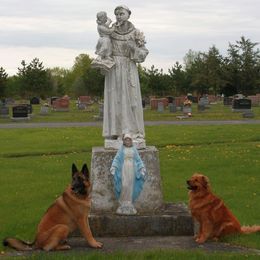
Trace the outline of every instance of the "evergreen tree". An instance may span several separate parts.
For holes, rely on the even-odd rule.
[[[28,66],[24,60],[21,63],[22,67],[17,69],[19,70],[18,75],[20,86],[20,93],[23,97],[27,98],[36,95],[38,95],[43,98],[51,94],[52,90],[52,86],[51,75],[49,71],[45,69],[42,63],[43,62],[40,62],[38,58],[34,58]]]
[[[233,90],[232,94],[241,93],[245,95],[255,94],[255,93],[260,91],[260,50],[255,48],[259,43],[252,43],[250,39],[246,39],[243,35],[240,40],[235,42],[237,44],[229,44],[228,55],[225,61],[225,77],[227,81],[225,88],[227,90]]]
[[[8,74],[5,71],[3,67],[0,67],[0,96],[1,98],[5,97],[7,85],[8,78]]]

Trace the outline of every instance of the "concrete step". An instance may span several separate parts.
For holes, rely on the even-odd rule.
[[[100,213],[91,214],[89,217],[90,226],[94,236],[103,237],[108,237],[106,236],[114,237],[137,236],[188,236],[194,234],[194,227],[192,218],[187,208],[184,204],[180,203],[176,204],[172,203],[168,203],[163,205],[163,207],[152,214],[146,214],[130,216],[122,216],[110,213]],[[78,236],[80,233],[74,233],[74,236]]]

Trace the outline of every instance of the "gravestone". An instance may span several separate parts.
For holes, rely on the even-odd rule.
[[[142,99],[142,104],[143,110],[145,108],[146,104],[146,103],[145,99]]]
[[[79,110],[85,110],[87,107],[87,105],[83,103],[78,103],[77,106]]]
[[[175,105],[176,103],[177,110],[182,110],[183,104],[184,100],[185,102],[185,97],[183,96],[181,97],[175,97]]]
[[[161,113],[164,111],[164,104],[162,102],[158,102],[158,106],[157,111]]]
[[[13,105],[15,102],[15,100],[11,98],[6,98],[5,100],[5,104],[8,105]]]
[[[29,118],[28,108],[27,104],[23,104],[25,105],[18,105],[13,107],[12,109],[13,115],[12,114],[12,119],[16,120],[20,120],[29,119],[30,117]]]
[[[223,102],[224,105],[227,106],[231,106],[233,101],[233,98],[231,97],[224,97]]]
[[[45,105],[41,106],[40,111],[40,115],[48,115],[49,113],[49,106],[43,106]]]
[[[260,105],[260,96],[254,95],[256,96],[248,96],[247,98],[251,100],[251,104],[252,106],[256,106]]]
[[[164,109],[168,104],[168,99],[166,98],[152,98],[154,99],[150,99],[150,108],[156,110],[158,110],[158,105],[159,103],[163,103]]]
[[[98,115],[94,115],[94,118],[97,120],[103,120],[104,108],[104,104],[100,104],[99,107],[99,114]]]
[[[251,111],[251,100],[249,99],[243,98],[241,99],[235,99],[233,100],[232,109],[233,112],[247,112]]]
[[[104,106],[105,105],[101,104],[99,106],[99,117],[102,121],[103,118],[104,112]]]
[[[206,107],[205,106],[205,102],[204,104],[203,100],[201,100],[203,101],[199,100],[198,105],[197,107],[199,112],[205,111]]]
[[[174,97],[172,96],[168,96],[166,97],[168,100],[168,104],[175,102],[174,101]]]
[[[204,96],[199,99],[199,103],[202,107],[203,105],[205,109],[210,108],[209,101],[209,99],[205,96]]]
[[[92,105],[94,102],[91,98],[90,96],[79,96],[78,100],[77,101],[77,105],[79,110],[83,110],[87,109],[88,104],[89,105]]]
[[[9,107],[3,104],[3,105],[0,106],[0,112],[1,118],[8,118],[9,116]]]
[[[59,98],[55,100],[52,103],[52,107],[54,111],[63,112],[67,112],[69,111],[69,107],[70,103],[69,99],[65,98]]]
[[[58,99],[60,98],[58,97],[51,97],[50,100],[50,104],[53,105],[53,102]]]
[[[40,98],[36,97],[32,97],[34,98],[31,98],[30,103],[31,105],[40,104]]]
[[[183,114],[187,115],[185,114],[191,114],[192,112],[192,107],[190,106],[183,106]]]
[[[32,114],[33,110],[33,108],[31,104],[24,104],[27,105],[28,110],[28,114]]]
[[[175,102],[171,103],[168,104],[169,111],[170,113],[174,113],[177,112],[177,108]]]

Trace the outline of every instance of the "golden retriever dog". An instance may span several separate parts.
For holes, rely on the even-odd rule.
[[[227,235],[238,233],[243,233],[247,234],[256,232],[260,231],[260,226],[241,226],[237,219],[232,213],[225,205],[223,201],[211,192],[209,181],[208,177],[205,176],[199,173],[195,173],[187,182],[188,187],[189,191],[189,206],[192,215],[195,220],[197,220],[200,226],[199,233],[195,236],[196,242],[203,243],[209,239],[217,240],[221,237]]]
[[[35,239],[33,243],[29,243],[15,238],[5,238],[2,245],[11,247],[17,250],[25,251],[37,249],[42,249],[46,251],[55,250],[66,250],[71,248],[66,241],[69,234],[78,228],[90,246],[96,248],[102,248],[102,243],[96,241],[92,235],[88,220],[88,216],[91,205],[91,196],[90,198],[91,184],[89,178],[89,171],[86,164],[84,164],[80,173],[74,163],[72,166],[72,179],[71,183],[63,193],[47,210],[40,222],[38,226]]]

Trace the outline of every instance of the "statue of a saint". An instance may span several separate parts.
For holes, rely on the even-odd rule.
[[[110,171],[113,176],[114,180],[114,189],[116,197],[119,203],[119,206],[116,213],[122,215],[135,215],[137,212],[133,204],[133,202],[137,199],[139,195],[142,190],[145,179],[146,171],[145,167],[136,148],[133,144],[131,135],[125,134],[123,138],[123,144],[117,153],[113,160],[112,165]]]
[[[136,29],[132,23],[128,21],[131,14],[131,12],[128,7],[122,5],[115,8],[114,12],[116,17],[116,22],[114,25],[114,31],[109,35],[112,45],[112,57],[115,65],[105,72],[104,103],[103,136],[105,139],[105,148],[110,148],[109,145],[115,141],[121,140],[122,136],[127,133],[131,134],[134,142],[138,148],[145,148],[145,138],[142,103],[138,71],[136,64],[143,62],[148,54],[148,51],[145,47],[145,39],[143,33]]]

